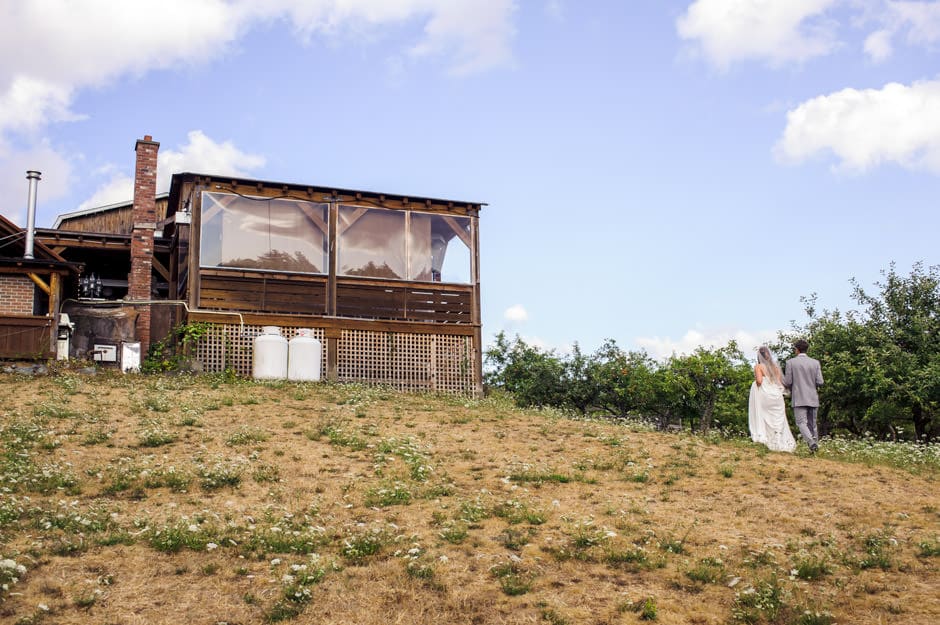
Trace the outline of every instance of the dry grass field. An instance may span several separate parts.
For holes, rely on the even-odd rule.
[[[748,442],[651,431],[637,425],[572,419],[559,414],[520,410],[500,398],[479,401],[408,394],[356,386],[231,383],[218,378],[59,375],[34,378],[0,375],[0,623],[90,625],[303,623],[402,624],[643,623],[940,624],[940,465],[936,451],[866,452],[859,445],[828,443],[817,457],[771,453]]]

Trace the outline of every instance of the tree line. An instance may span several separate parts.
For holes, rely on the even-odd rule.
[[[792,355],[792,342],[801,337],[810,342],[810,355],[821,362],[826,383],[820,390],[819,420],[821,433],[931,442],[940,432],[940,266],[915,265],[907,276],[898,273],[893,263],[871,292],[852,279],[854,311],[818,309],[816,295],[802,298],[807,320],[779,333],[775,342],[768,346],[781,364]],[[568,355],[528,344],[518,336],[510,340],[502,331],[485,353],[486,387],[510,392],[520,406],[558,407],[586,414],[649,419],[661,428],[685,428],[705,434],[715,428],[741,434],[747,433],[747,399],[753,376],[753,363],[733,340],[722,348],[700,347],[693,352],[657,360],[642,351],[626,351],[609,338],[594,353],[586,354],[576,345]]]

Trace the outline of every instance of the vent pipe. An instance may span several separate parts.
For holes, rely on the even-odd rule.
[[[29,183],[29,189],[27,213],[27,221],[26,236],[24,248],[24,259],[34,259],[34,238],[35,224],[38,182],[41,178],[41,172],[30,170],[26,172]]]

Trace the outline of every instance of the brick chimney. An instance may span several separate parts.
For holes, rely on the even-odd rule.
[[[128,278],[128,297],[132,300],[151,300],[152,262],[154,246],[154,233],[156,226],[156,211],[155,206],[158,142],[153,141],[149,134],[137,141],[135,146],[136,156],[133,207],[133,228],[131,242],[131,269]],[[137,337],[141,344],[141,358],[147,354],[150,342],[151,308],[148,304],[136,307],[138,311],[137,326]]]

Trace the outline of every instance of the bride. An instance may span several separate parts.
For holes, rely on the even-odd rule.
[[[754,369],[755,380],[750,389],[749,402],[749,427],[752,440],[765,445],[771,450],[776,451],[792,452],[797,445],[788,425],[786,414],[781,371],[767,346],[761,346],[758,351],[758,361]]]

